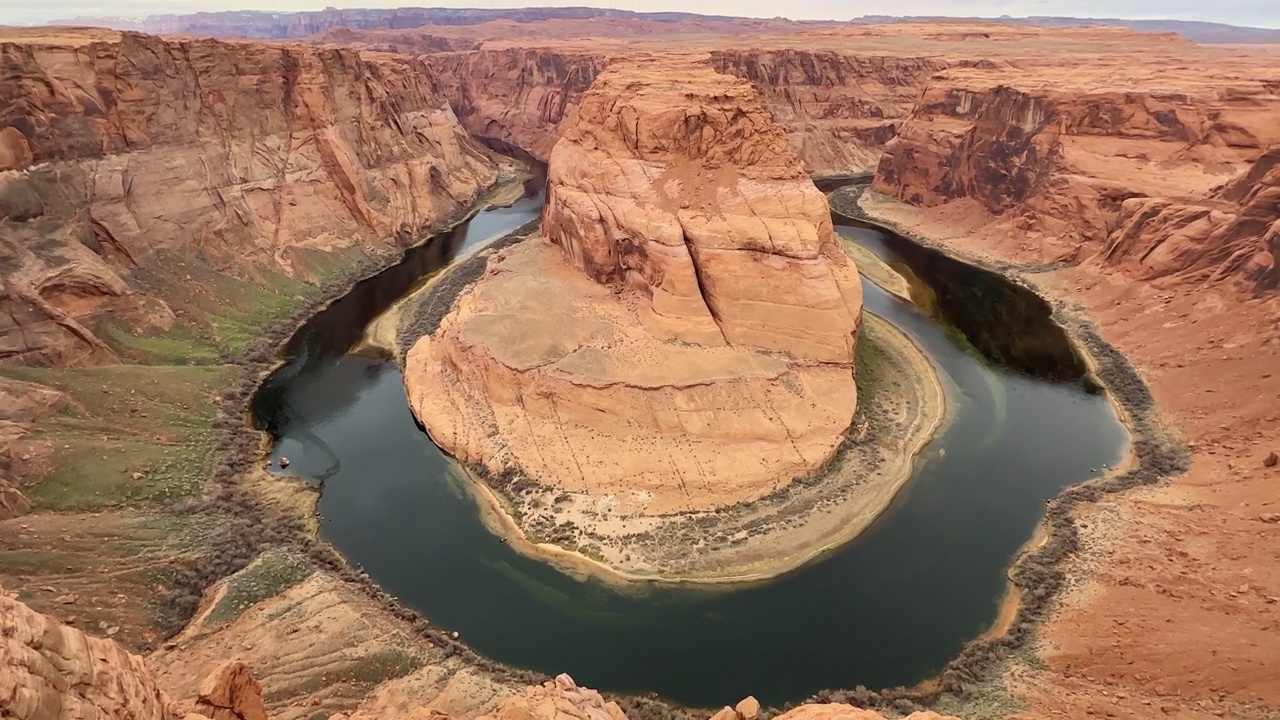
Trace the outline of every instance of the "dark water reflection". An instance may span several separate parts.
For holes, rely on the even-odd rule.
[[[327,480],[320,504],[324,537],[395,595],[491,658],[548,673],[567,672],[586,685],[612,691],[655,692],[684,703],[715,707],[753,693],[767,704],[799,699],[825,687],[910,685],[932,674],[994,620],[1004,587],[1004,569],[1036,527],[1046,499],[1119,459],[1126,436],[1107,402],[1060,369],[1079,362],[1055,357],[1042,372],[974,351],[980,345],[955,331],[983,324],[982,333],[1062,334],[1043,317],[1038,323],[1010,324],[1000,295],[973,294],[966,319],[940,322],[865,282],[867,310],[891,321],[921,346],[937,366],[946,390],[951,421],[923,453],[912,480],[884,515],[859,539],[820,560],[767,584],[725,591],[649,586],[622,595],[597,582],[578,582],[539,562],[523,558],[482,527],[474,503],[456,484],[452,465],[416,426],[408,410],[398,368],[382,360],[344,355],[377,304],[394,292],[371,289],[357,311],[322,312],[291,346],[307,360],[267,385],[258,407],[261,422],[277,431],[275,454],[292,458],[290,473]],[[913,263],[873,230],[840,228],[893,263]],[[939,270],[921,266],[916,273],[932,282]],[[1065,347],[1052,338],[1037,340],[1036,347]],[[955,296],[938,291],[943,304]],[[505,218],[512,228],[525,220]]]

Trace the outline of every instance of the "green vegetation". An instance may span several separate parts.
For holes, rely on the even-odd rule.
[[[423,664],[420,658],[403,650],[389,649],[380,649],[367,656],[358,658],[350,665],[339,668],[334,673],[331,679],[337,682],[348,682],[368,687],[372,687],[387,681],[405,676],[420,668]]]
[[[135,272],[136,281],[152,294],[163,298],[178,319],[169,331],[139,337],[128,331],[110,325],[98,329],[105,340],[124,357],[136,362],[181,365],[214,364],[221,353],[242,354],[250,342],[276,322],[285,317],[303,300],[316,292],[316,286],[271,271],[261,270],[253,281],[228,275],[197,259],[182,257],[168,257]]]
[[[37,510],[68,511],[91,511],[122,504],[167,505],[197,496],[205,476],[217,393],[224,388],[232,373],[227,367],[153,367],[120,365],[93,368],[65,369],[11,367],[2,369],[3,376],[44,384],[66,393],[75,404],[60,414],[39,423],[34,438],[48,441],[53,447],[52,470],[42,481],[27,492]]]
[[[207,621],[211,626],[229,623],[241,615],[245,610],[262,601],[275,596],[308,578],[315,572],[315,568],[306,560],[286,550],[276,548],[264,553],[248,567],[230,578],[224,595],[209,613]]]
[[[156,336],[137,336],[111,325],[105,325],[100,331],[102,338],[120,355],[127,357],[136,357],[151,363],[182,366],[215,364],[218,360],[218,354],[212,345],[185,328],[176,328],[168,334]]]

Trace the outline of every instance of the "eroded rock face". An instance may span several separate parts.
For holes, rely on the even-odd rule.
[[[0,476],[0,521],[7,520],[27,514],[31,508],[31,504],[28,498],[6,478]]]
[[[819,50],[748,48],[711,52],[711,63],[718,71],[746,79],[756,87],[810,173],[874,171],[883,145],[894,137],[899,122],[910,114],[925,80],[934,73],[955,65],[967,65],[971,61],[925,57],[907,57]]]
[[[559,52],[540,49],[513,48],[432,55],[426,59],[437,73],[443,90],[459,119],[470,132],[502,139],[525,149],[540,158],[548,158],[564,126],[572,122],[582,96],[610,60],[610,56],[599,51]]]
[[[268,715],[262,696],[262,689],[257,681],[253,679],[244,663],[237,661],[227,661],[217,668],[201,683],[195,711],[213,720],[267,720]]]
[[[719,72],[748,80],[754,85],[808,171],[818,173],[874,170],[882,147],[893,137],[899,121],[910,113],[923,82],[931,74],[953,65],[970,65],[974,62],[844,52],[752,47],[711,51],[708,62]],[[572,125],[575,111],[591,82],[623,49],[567,45],[538,48],[487,48],[466,52],[436,54],[429,57],[461,122],[472,132],[502,138],[546,159],[562,132]]]
[[[1274,167],[1280,132],[1273,119],[1280,108],[1274,81],[1263,79],[1221,90],[1199,76],[1161,79],[1159,89],[1137,85],[1127,93],[1098,89],[1116,81],[1091,76],[1092,68],[1083,64],[1070,81],[1048,85],[1044,76],[950,71],[934,79],[881,157],[872,189],[921,208],[976,202],[992,235],[1027,238],[1044,248],[1042,260],[1080,262],[1093,258],[1145,280],[1175,276],[1201,281],[1229,280],[1255,290],[1276,285],[1275,230],[1277,193]],[[1236,171],[1240,179],[1214,191]],[[1181,83],[1186,91],[1166,90]]]
[[[884,716],[875,711],[857,708],[846,704],[834,704],[813,704],[803,705],[778,716],[778,720],[884,720]],[[903,720],[959,720],[951,716],[944,716],[931,711],[918,711],[904,717]]]
[[[33,610],[0,590],[0,716],[22,720],[70,719],[99,720],[126,718],[141,720],[171,720],[179,717],[167,695],[162,691],[141,657],[131,654],[109,639],[92,637]]]
[[[604,700],[600,693],[594,690],[577,686],[570,676],[563,674],[541,685],[528,687],[524,697],[506,700],[492,713],[482,716],[480,720],[628,720],[626,716],[616,703]]]
[[[93,328],[102,317],[128,333],[166,331],[176,322],[164,289],[203,278],[194,266],[171,278],[154,275],[190,259],[208,270],[250,279],[276,272],[308,280],[320,271],[315,259],[329,251],[421,233],[474,199],[497,176],[494,164],[461,128],[425,64],[402,56],[365,55],[345,50],[200,40],[173,41],[139,34],[84,30],[28,31],[12,29],[0,36],[0,59],[9,70],[0,90],[9,125],[0,134],[0,203],[0,267],[4,268],[0,313],[0,361],[59,365],[113,360],[112,353]]]
[[[570,676],[561,673],[552,681],[527,688],[524,696],[505,700],[492,712],[480,716],[477,720],[627,720],[627,716],[616,703],[604,700],[598,691],[577,686]],[[849,704],[804,704],[776,717],[788,720],[885,720],[884,716],[875,711],[856,708]],[[760,703],[753,697],[747,697],[732,708],[726,707],[712,715],[708,720],[756,720],[761,713]],[[449,720],[451,716],[439,710],[420,708],[407,714],[405,720]],[[902,720],[959,720],[955,717],[924,711],[905,716]],[[373,720],[372,716],[358,712],[352,716],[334,715],[329,720]],[[384,716],[379,720],[390,720]]]
[[[708,346],[729,345],[779,351],[822,362],[850,363],[861,298],[858,276],[833,239],[825,197],[809,182],[780,129],[749,84],[720,75],[699,63],[662,61],[636,64],[602,74],[579,108],[578,122],[564,134],[551,156],[543,231],[587,276],[601,284],[623,283],[640,290],[641,313],[653,334]]]
[[[1226,277],[1243,281],[1257,291],[1275,289],[1280,282],[1280,146],[1269,149],[1247,172],[1198,203],[1154,198],[1133,198],[1125,201],[1102,256],[1105,261],[1131,268],[1141,277],[1192,276],[1212,282]]]
[[[611,64],[583,99],[576,122],[552,153],[543,235],[492,256],[486,276],[464,293],[436,330],[416,343],[405,360],[409,404],[439,445],[461,459],[498,475],[518,471],[555,490],[582,493],[622,513],[658,514],[711,509],[758,498],[826,464],[844,437],[857,403],[852,364],[862,301],[858,273],[833,240],[826,200],[808,180],[788,143],[750,85],[690,59],[646,58]]]

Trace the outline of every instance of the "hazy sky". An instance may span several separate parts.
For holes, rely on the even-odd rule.
[[[233,9],[312,10],[330,5],[344,7],[379,7],[414,6],[505,8],[509,7],[585,5],[636,10],[677,10],[745,16],[772,17],[781,14],[794,19],[847,19],[867,14],[1013,16],[1041,15],[1199,20],[1265,27],[1280,27],[1280,3],[1275,0],[1051,0],[898,0],[888,3],[865,0],[694,0],[535,0],[465,0],[461,2],[362,0],[165,0],[116,0],[108,3],[88,0],[0,0],[0,23],[25,24],[78,16],[140,17],[156,13]]]

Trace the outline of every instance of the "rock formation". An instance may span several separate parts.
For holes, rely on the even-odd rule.
[[[815,173],[874,171],[883,145],[894,137],[899,121],[908,116],[927,77],[952,65],[967,65],[973,61],[923,57],[905,57],[868,52],[847,52],[828,50],[751,48],[711,52],[711,64],[720,72],[744,78],[756,86],[808,170]]]
[[[939,58],[906,58],[867,53],[747,47],[710,51],[710,63],[718,72],[746,79],[756,87],[808,171],[816,173],[867,171],[874,169],[883,144],[893,137],[898,121],[909,114],[924,78],[951,65]],[[575,110],[589,84],[612,59],[628,50],[605,43],[594,46],[562,43],[545,47],[482,48],[476,51],[434,54],[426,59],[438,71],[443,87],[461,122],[472,132],[502,138],[546,158],[563,130],[572,124]]]
[[[0,589],[0,716],[20,720],[104,720],[123,718],[134,720],[268,720],[261,688],[241,661],[225,661],[200,682],[194,701],[174,702],[159,685],[144,659],[128,652],[111,639],[94,637],[35,612]],[[544,684],[527,687],[523,696],[507,699],[478,720],[628,720],[616,702],[606,701],[598,691],[580,687],[568,675],[560,675]],[[806,705],[780,717],[796,720],[883,720],[879,714],[842,705]],[[440,710],[422,708],[403,714],[369,713],[362,711],[330,718],[344,720],[447,720],[452,716]],[[757,720],[760,705],[750,698],[739,703],[737,711],[727,708],[714,718],[734,720]],[[931,712],[910,715],[911,720],[947,720]]]
[[[875,711],[857,708],[846,704],[834,704],[809,704],[800,706],[778,716],[776,720],[884,720],[884,716]],[[946,716],[930,711],[917,711],[903,717],[902,720],[959,720],[951,716]]]
[[[164,691],[142,657],[130,653],[111,639],[94,637],[32,610],[0,589],[0,717],[16,720],[105,720],[121,718],[135,720],[268,720],[261,689],[243,663],[228,660],[202,681],[190,712],[185,712]]]
[[[362,55],[353,51],[196,40],[173,41],[139,34],[80,30],[7,30],[0,38],[0,57],[8,71],[0,90],[7,125],[0,131],[0,263],[4,268],[0,302],[0,361],[58,365],[110,360],[113,352],[94,330],[101,317],[132,334],[162,333],[184,318],[165,303],[171,286],[208,280],[191,265],[173,278],[177,258],[243,278],[267,278],[274,273],[309,279],[323,271],[325,252],[420,234],[470,202],[497,177],[494,163],[459,125],[425,64],[405,57]]]
[[[1265,119],[1280,106],[1275,79],[1263,77],[1222,90],[1203,77],[1185,78],[1183,93],[1164,90],[1177,79],[1143,80],[1124,92],[1094,88],[1093,83],[1117,81],[1092,77],[1088,67],[1077,68],[1072,82],[1046,86],[1041,75],[952,70],[935,77],[880,159],[872,189],[916,206],[933,207],[964,201],[976,205],[996,236],[1033,236],[1045,244],[1043,260],[1083,261],[1094,257],[1145,280],[1179,274],[1197,282],[1227,278],[1253,289],[1274,286],[1276,261],[1271,224],[1280,216],[1275,209],[1275,146],[1280,140],[1280,126]],[[1241,180],[1216,190],[1225,176],[1242,171]]]
[[[600,693],[594,690],[579,687],[569,675],[561,674],[553,680],[537,686],[530,686],[523,697],[507,700],[492,713],[482,716],[479,720],[585,720],[627,720],[627,717],[616,703],[604,700]]]
[[[91,637],[52,618],[37,613],[0,590],[0,717],[30,720],[83,718],[87,720],[126,718],[133,720],[166,720],[179,717],[167,695],[163,692],[141,658],[128,652],[110,639]]]
[[[462,294],[452,312],[407,353],[406,381],[411,407],[439,445],[459,458],[497,475],[518,471],[553,489],[578,492],[627,512],[659,514],[715,508],[759,498],[827,464],[845,435],[855,409],[854,348],[861,312],[861,288],[856,270],[834,241],[825,197],[809,182],[783,134],[748,83],[717,73],[701,61],[657,57],[615,62],[599,76],[552,155],[542,236],[493,255],[484,278]]]
[[[534,48],[511,48],[500,50],[483,49],[471,52],[435,54],[425,58],[440,79],[442,90],[463,125],[472,133],[499,138],[521,147],[541,158],[548,158],[564,126],[571,124],[582,96],[610,59],[610,55],[594,50],[561,52]]]
[[[1258,291],[1276,288],[1280,281],[1280,145],[1270,149],[1236,180],[1227,184],[1199,202],[1178,201],[1159,198],[1129,198],[1122,203],[1115,229],[1110,233],[1102,257],[1104,262],[1132,268],[1138,277],[1155,278],[1177,275],[1213,282],[1224,277],[1237,279]]]
[[[267,711],[262,696],[262,688],[250,675],[248,669],[242,661],[226,661],[201,682],[194,712],[214,720],[267,720]]]

